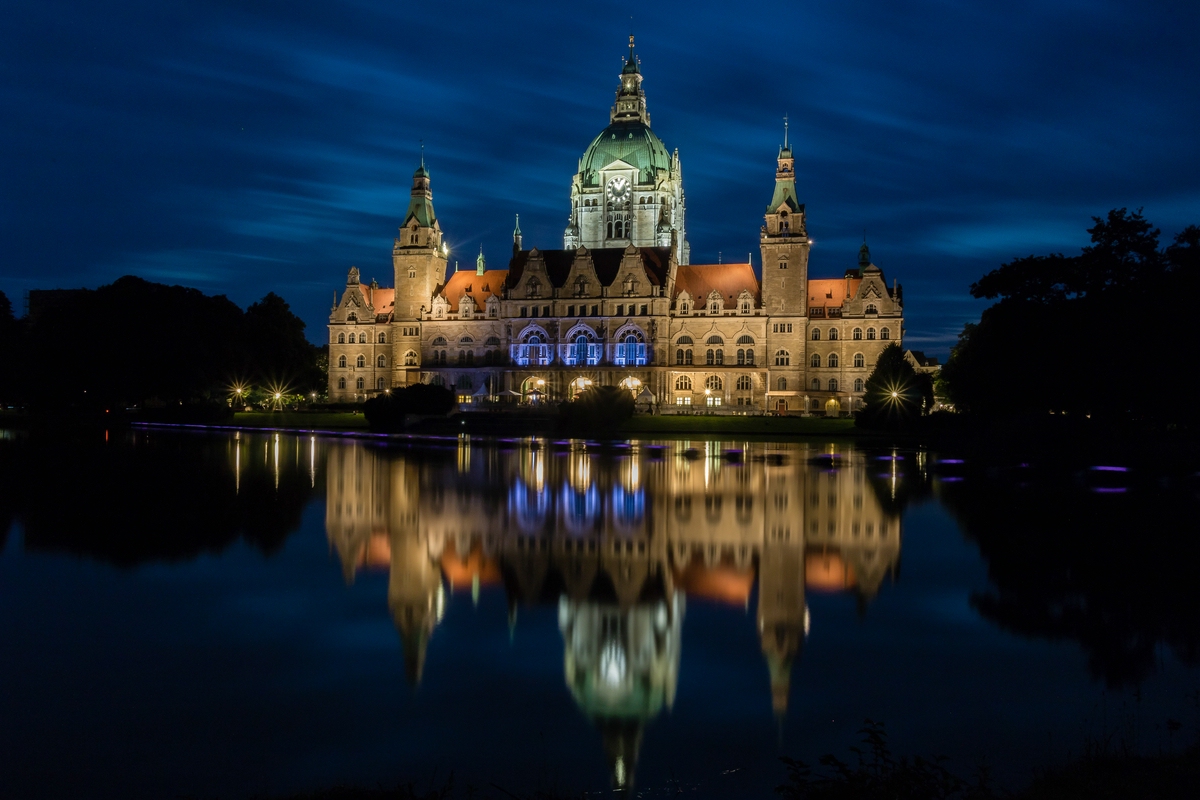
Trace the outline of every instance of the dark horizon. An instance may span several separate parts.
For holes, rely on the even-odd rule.
[[[125,5],[116,10],[65,1],[19,8],[0,37],[8,57],[2,86],[21,122],[5,126],[2,232],[10,246],[0,282],[19,314],[28,289],[94,287],[128,274],[226,295],[243,307],[274,290],[306,321],[308,337],[321,342],[330,298],[351,266],[389,286],[391,244],[424,142],[439,220],[464,269],[482,246],[493,266],[507,262],[514,213],[520,213],[525,247],[560,248],[576,160],[607,120],[630,23],[620,14],[598,25],[587,12],[547,4],[500,17],[493,6],[405,9],[369,2],[351,8]],[[733,18],[717,9],[647,8],[633,20],[654,130],[682,158],[693,264],[758,259],[757,233],[770,192],[784,114],[789,114],[801,202],[808,207],[813,277],[836,277],[853,265],[865,229],[875,262],[906,287],[906,345],[944,358],[960,329],[984,307],[967,294],[967,285],[1006,260],[1031,253],[1078,252],[1093,217],[1116,207],[1141,208],[1167,239],[1200,216],[1200,155],[1192,142],[1200,107],[1200,58],[1190,41],[1200,10],[1182,5],[1076,7],[1061,2],[993,12],[928,4],[905,10],[875,2],[802,10],[778,2]]]

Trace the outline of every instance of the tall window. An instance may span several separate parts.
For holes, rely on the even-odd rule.
[[[378,336],[378,343],[382,344],[386,343],[386,333],[382,332]]]
[[[360,390],[365,388],[365,383],[364,378],[360,377],[356,379],[356,388]]]
[[[693,350],[689,348],[684,353],[684,361],[685,365],[693,365]]]
[[[864,392],[864,383],[863,379],[859,378],[854,380],[854,392]]]
[[[338,379],[338,389],[343,390],[346,388],[346,379],[343,377]]]
[[[867,328],[867,337],[866,335],[867,340],[876,340],[876,330],[872,327]]]
[[[784,376],[777,379],[777,391],[787,391],[787,380]]]
[[[828,356],[827,362],[829,367],[839,367],[839,362],[838,355],[835,353],[833,353]]]
[[[742,347],[737,350],[737,357],[736,355],[738,365],[745,365],[745,351]]]
[[[819,379],[814,378],[811,382],[811,389],[815,391],[820,391],[820,383]]]
[[[829,391],[834,392],[838,391],[838,380],[834,378],[830,378],[828,382],[828,387]]]
[[[857,352],[853,357],[853,366],[856,368],[863,368],[865,365],[865,360],[863,354]]]
[[[716,392],[722,390],[723,384],[721,377],[716,375],[710,375],[705,382],[706,389]]]
[[[365,368],[365,356],[359,355],[356,360],[356,366],[359,368]]]
[[[746,351],[746,365],[754,365],[755,362],[754,349],[749,347]]]
[[[810,367],[815,368],[821,367],[821,358],[819,354],[815,354],[810,357]]]
[[[412,350],[406,352],[404,358],[405,366],[416,366],[417,362],[417,354]]]
[[[714,365],[715,361],[715,354],[714,350],[710,348],[706,352],[706,365]]]
[[[829,331],[828,337],[830,341],[838,340],[839,336],[839,331],[835,328],[831,328]]]
[[[386,357],[383,355],[379,355],[377,359],[377,367],[382,369],[386,367]]]
[[[571,359],[571,364],[578,365],[585,364],[587,359],[587,349],[588,341],[587,337],[583,335],[579,335],[572,346]]]
[[[723,349],[718,348],[715,352],[716,362],[715,360],[716,365],[723,365]]]
[[[786,366],[790,365],[790,354],[785,350],[778,350],[775,355],[775,366]]]
[[[377,389],[381,391],[385,389],[385,378],[381,377],[377,379]]]
[[[347,365],[347,358],[343,355],[339,356],[338,363],[338,368],[345,368]]]
[[[880,338],[883,340],[888,340],[890,337],[890,329],[886,327],[883,327],[880,332]]]
[[[340,343],[345,343],[346,339],[346,338],[344,333],[339,333],[337,337],[337,343],[342,344]]]
[[[863,337],[863,332],[861,328],[856,328],[853,329],[852,339],[857,340],[861,340]]]
[[[817,341],[821,339],[821,331],[817,328],[813,328],[811,332],[811,338],[813,341]]]
[[[742,375],[737,378],[736,388],[740,391],[749,391],[751,388],[751,377],[748,375]]]
[[[681,376],[676,379],[675,388],[678,391],[690,391],[692,388],[692,381],[690,377],[686,376]]]

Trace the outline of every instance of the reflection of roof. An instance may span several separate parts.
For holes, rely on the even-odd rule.
[[[756,305],[761,305],[760,287],[749,262],[711,265],[681,265],[677,268],[675,292],[678,297],[679,292],[687,291],[696,305],[703,305],[711,291],[716,290],[722,297],[726,307],[734,307],[738,295],[744,288],[750,292]]]
[[[840,553],[815,551],[805,554],[805,584],[810,590],[833,592],[855,587],[856,581],[853,569],[847,565]]]
[[[847,298],[851,298],[855,296],[862,281],[862,278],[825,279],[809,280],[809,307],[841,307]]]
[[[360,286],[368,304],[375,309],[376,319],[385,318],[392,314],[394,305],[394,289],[388,288],[373,287],[369,284]]]
[[[359,566],[375,569],[389,569],[391,564],[391,541],[385,533],[373,533],[365,544],[361,552]]]
[[[587,251],[601,285],[608,286],[615,280],[625,253],[624,248],[600,248]],[[671,249],[667,247],[638,247],[637,251],[648,279],[652,285],[665,285]],[[536,250],[544,261],[547,273],[553,286],[560,288],[564,286],[577,253],[577,250]],[[531,251],[525,250],[516,253],[510,261],[508,287],[515,287],[520,280]]]
[[[458,311],[460,301],[463,295],[469,295],[479,309],[483,309],[489,296],[494,295],[499,296],[505,280],[508,274],[508,270],[487,270],[480,276],[474,269],[457,271],[451,274],[450,279],[435,293],[442,293],[450,304],[452,311]]]
[[[754,568],[739,570],[731,565],[707,566],[700,559],[691,562],[675,574],[676,586],[684,590],[688,595],[741,606],[745,606],[748,602],[755,579]]]
[[[450,584],[451,590],[466,589],[471,588],[477,576],[481,586],[501,585],[502,577],[498,564],[491,559],[485,558],[478,542],[473,543],[469,552],[464,557],[457,554],[455,542],[451,540],[445,544],[441,559],[441,568]]]

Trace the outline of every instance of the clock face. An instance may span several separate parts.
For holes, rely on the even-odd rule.
[[[630,194],[630,185],[624,176],[618,176],[611,179],[607,184],[606,193],[609,200],[615,203],[623,202],[629,198]]]

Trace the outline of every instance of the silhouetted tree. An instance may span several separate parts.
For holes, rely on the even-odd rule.
[[[856,416],[856,424],[861,427],[880,429],[896,429],[929,411],[933,404],[933,390],[931,378],[926,374],[918,373],[904,355],[904,351],[898,343],[893,343],[882,349],[874,369],[864,385],[864,407]]]
[[[561,406],[560,424],[570,432],[591,433],[610,433],[633,416],[635,405],[634,397],[629,390],[615,386],[598,386],[592,385],[572,401]]]
[[[0,291],[0,404],[11,400],[15,391],[14,376],[15,365],[13,361],[15,353],[17,332],[17,324],[12,311],[12,304],[4,293]]]
[[[291,311],[287,302],[271,291],[259,301],[249,306],[245,313],[246,337],[251,346],[246,351],[248,377],[254,382],[265,387],[278,387],[300,393],[323,389],[323,376],[317,364],[317,350],[304,336],[305,323]]]

